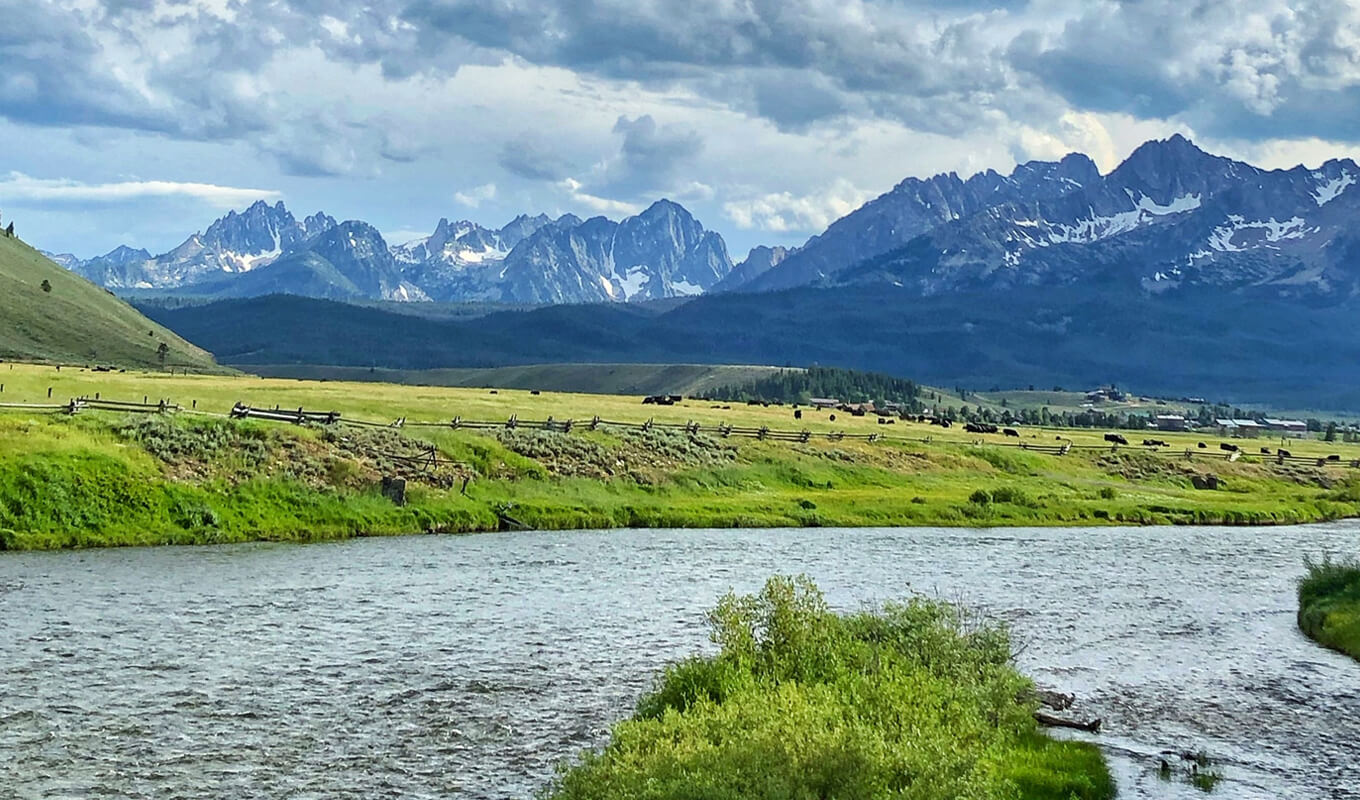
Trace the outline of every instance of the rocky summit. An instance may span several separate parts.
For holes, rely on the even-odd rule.
[[[1360,206],[1360,169],[1349,159],[1273,172],[1205,152],[1180,135],[1140,145],[1121,165],[1103,176],[1089,157],[1074,153],[1054,162],[1024,162],[1005,175],[989,170],[964,179],[953,173],[904,180],[796,248],[758,247],[734,267],[723,239],[676,202],[661,200],[625,220],[521,215],[499,229],[441,218],[431,235],[390,247],[374,227],[358,221],[341,224],[321,213],[297,221],[280,202],[230,213],[159,257],[127,246],[86,262],[67,254],[52,259],[108,288],[153,290],[209,297],[245,297],[277,292],[334,299],[473,301],[518,304],[564,304],[641,301],[722,292],[757,293],[794,288],[889,284],[923,295],[1059,285],[1093,293],[1115,287],[1153,297],[1193,286],[1333,299],[1360,289],[1360,235],[1352,231]]]

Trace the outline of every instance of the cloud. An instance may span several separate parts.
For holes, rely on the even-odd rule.
[[[872,193],[861,190],[843,179],[839,179],[824,191],[804,196],[796,196],[788,192],[772,193],[737,201],[726,202],[723,207],[726,216],[742,229],[756,229],[772,233],[819,232],[836,220],[859,207],[871,197]]]
[[[1254,139],[1321,137],[1354,139],[1360,127],[1360,8],[1347,0],[1267,0],[1251,4],[1146,0],[1134,3],[1093,2],[1052,36],[1029,30],[1017,36],[1007,50],[1011,64],[1080,110],[1126,113],[1140,118],[1181,119],[1203,134]]]
[[[455,201],[464,206],[471,208],[478,208],[484,202],[496,198],[497,188],[494,183],[488,183],[465,191],[461,191],[454,194]]]
[[[560,185],[570,196],[571,200],[577,205],[599,214],[614,216],[630,216],[639,213],[642,209],[642,205],[607,198],[592,194],[584,190],[581,183],[568,177]]]
[[[505,141],[498,156],[498,164],[506,170],[525,179],[536,181],[558,182],[566,176],[567,170],[561,158],[547,149],[542,143],[529,136],[523,136]]]
[[[34,178],[17,172],[12,172],[0,181],[0,196],[12,200],[51,204],[116,204],[152,198],[180,197],[200,201],[212,207],[226,209],[248,205],[259,200],[276,200],[282,195],[278,191],[224,186],[202,183],[162,181],[128,181],[112,183],[89,184],[68,180]]]

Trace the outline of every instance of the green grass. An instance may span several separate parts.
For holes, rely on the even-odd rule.
[[[0,413],[0,525],[8,548],[325,538],[434,531],[495,530],[499,510],[532,527],[552,530],[609,527],[958,526],[1154,524],[1282,524],[1351,517],[1360,512],[1360,483],[1348,467],[1282,466],[1245,459],[1233,463],[1196,448],[1194,460],[1129,450],[1075,450],[1063,457],[997,446],[1001,440],[902,422],[893,427],[894,442],[814,439],[793,443],[609,427],[563,433],[426,428],[378,429],[341,426],[325,430],[190,414],[161,419],[86,411],[73,418],[9,409]],[[339,410],[348,418],[430,420],[524,418],[696,421],[711,432],[719,422],[793,428],[787,409],[688,403],[670,407],[642,406],[636,397],[295,381],[232,376],[113,373],[0,364],[1,401],[45,402],[48,385],[57,401],[80,395],[122,399],[163,398],[219,414],[239,400],[255,405]],[[463,466],[411,476],[410,505],[398,509],[376,490],[382,476],[402,469],[391,455],[412,455],[429,446]],[[802,423],[812,431],[883,429],[865,418],[837,419],[809,414]],[[1224,482],[1218,491],[1195,490],[1190,479],[1211,470]],[[1050,431],[1023,428],[1029,440],[1053,441]],[[1295,452],[1324,452],[1322,443],[1300,442]],[[1335,445],[1348,460],[1360,452],[1356,445]],[[1069,433],[1077,441],[1096,441],[1100,432]]]
[[[160,366],[157,350],[163,342],[169,348],[165,364],[198,369],[217,369],[210,354],[143,316],[130,305],[55,264],[18,239],[0,236],[0,358],[52,361],[57,363],[102,364],[150,367]],[[51,291],[42,289],[45,281]]]
[[[1299,601],[1298,624],[1304,633],[1325,646],[1360,660],[1360,561],[1333,561],[1325,557],[1321,562],[1306,562],[1307,573],[1300,582],[1298,592]]]
[[[1114,787],[1099,750],[1091,744],[1048,739],[1032,719],[1031,684],[1012,667],[1010,640],[1004,627],[981,621],[946,604],[916,599],[846,616],[830,612],[820,591],[805,578],[775,577],[756,596],[725,596],[710,615],[712,639],[721,649],[713,658],[694,657],[669,668],[640,702],[635,716],[615,726],[609,746],[563,771],[543,796],[549,800],[614,800],[844,798],[1021,798],[1025,800],[1101,800],[1114,796]]]

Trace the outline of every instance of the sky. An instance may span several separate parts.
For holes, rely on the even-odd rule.
[[[365,219],[394,243],[430,233],[441,216],[498,227],[519,213],[628,216],[663,196],[681,203],[725,238],[737,261],[754,245],[796,245],[908,176],[1011,169],[1016,163],[1082,151],[1108,172],[1140,142],[1181,132],[1206,149],[1271,168],[1360,155],[1360,5],[1353,0],[1011,0],[363,0],[0,0],[0,212],[28,242],[88,258],[123,244],[163,253],[226,212],[259,200],[282,201],[299,217],[321,210],[341,219]]]

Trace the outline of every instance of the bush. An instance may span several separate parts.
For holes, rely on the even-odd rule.
[[[1031,686],[1013,667],[1007,631],[943,603],[917,599],[850,615],[831,613],[821,592],[806,578],[775,577],[756,595],[724,597],[710,614],[711,637],[721,650],[711,658],[690,658],[665,671],[632,718],[616,726],[609,746],[562,772],[544,796],[556,800],[679,800],[683,798],[778,800],[790,798],[914,798],[1007,797],[1060,800],[1111,798],[1114,790],[1098,750],[1089,744],[1055,741],[1039,734],[1031,715]]]
[[[1101,499],[1108,500],[1114,500],[1117,496],[1117,491],[1112,487],[1104,487],[1099,490],[1098,495]]]
[[[1304,633],[1325,646],[1360,659],[1360,561],[1333,561],[1327,556],[1321,562],[1305,561],[1307,573],[1300,581],[1298,591],[1299,606],[1298,625]]]
[[[977,505],[984,506],[991,504],[993,497],[989,491],[984,489],[976,489],[969,497],[969,502]]]
[[[1013,505],[1031,507],[1036,505],[1034,501],[1021,488],[1005,486],[996,488],[992,492],[992,501],[998,503],[1008,503]]]

